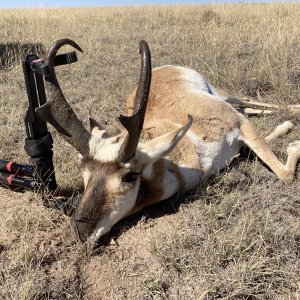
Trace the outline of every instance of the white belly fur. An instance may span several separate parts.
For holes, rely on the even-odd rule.
[[[217,142],[208,142],[203,140],[190,130],[187,133],[187,135],[195,145],[198,157],[199,164],[199,168],[203,171],[204,175],[203,179],[219,171],[229,165],[235,156],[239,153],[242,143],[240,132],[239,128],[233,128]]]
[[[232,128],[222,137],[216,142],[207,142],[196,135],[193,131],[189,130],[187,134],[196,147],[200,169],[204,174],[204,178],[205,178],[215,173],[229,165],[235,156],[239,153],[242,143],[240,128]],[[225,98],[220,95],[213,86],[208,83],[198,72],[187,68],[181,68],[182,74],[186,82],[186,86],[187,90],[191,91],[197,96],[204,96],[209,97],[211,101],[219,101],[224,102]]]

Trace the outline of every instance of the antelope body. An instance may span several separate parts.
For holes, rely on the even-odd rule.
[[[249,102],[226,96],[211,85],[197,72],[183,67],[167,66],[151,70],[150,50],[144,40],[140,44],[142,63],[139,85],[127,99],[127,110],[130,117],[120,116],[120,120],[125,129],[116,136],[110,136],[99,123],[90,117],[91,133],[87,131],[79,121],[65,100],[54,73],[53,59],[59,48],[65,44],[70,44],[80,50],[79,46],[69,39],[63,39],[54,44],[48,53],[50,76],[46,78],[50,99],[46,106],[37,109],[38,116],[52,124],[81,154],[79,165],[84,181],[85,191],[72,218],[81,239],[95,242],[111,228],[119,220],[147,206],[170,197],[179,191],[190,189],[228,165],[238,154],[242,146],[247,146],[257,154],[281,180],[287,182],[293,179],[297,162],[300,157],[300,140],[290,144],[287,150],[288,156],[286,165],[280,162],[268,146],[269,141],[286,133],[294,126],[288,121],[277,127],[274,132],[265,138],[261,137],[254,127],[239,110],[244,111],[249,107],[256,113],[268,113],[277,107],[272,105]],[[290,108],[300,112],[300,107],[296,105]]]

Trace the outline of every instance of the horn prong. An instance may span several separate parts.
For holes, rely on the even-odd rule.
[[[140,46],[141,62],[141,68],[139,82],[137,90],[134,101],[134,107],[132,116],[128,116],[120,115],[119,120],[126,129],[128,133],[121,147],[118,160],[121,162],[126,162],[132,158],[135,154],[143,126],[146,111],[150,90],[152,70],[151,65],[151,55],[149,47],[147,43],[143,39],[138,46]]]

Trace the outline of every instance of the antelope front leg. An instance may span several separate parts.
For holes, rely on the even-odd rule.
[[[290,121],[285,121],[284,123],[276,127],[274,131],[266,137],[264,138],[267,143],[268,143],[282,136],[287,134],[294,126]]]
[[[286,164],[281,163],[276,156],[272,151],[269,146],[266,140],[262,137],[259,134],[255,128],[252,123],[245,118],[243,118],[242,123],[240,128],[243,141],[264,163],[266,163],[279,179],[285,182],[289,182],[293,180],[296,167],[297,163],[300,158],[300,141],[296,141],[288,146],[287,151],[288,156]],[[275,135],[269,139],[269,141],[273,139]]]

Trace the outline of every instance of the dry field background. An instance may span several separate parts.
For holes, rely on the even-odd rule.
[[[0,299],[230,299],[300,299],[300,204],[299,165],[294,183],[284,186],[258,160],[241,161],[194,191],[163,202],[117,224],[96,249],[87,249],[66,233],[69,226],[68,217],[57,210],[46,208],[42,205],[41,196],[30,193],[19,194],[0,188]],[[285,105],[300,103],[300,4],[263,4],[251,5],[238,5],[145,7],[121,8],[0,10],[0,130],[1,138],[0,157],[25,162],[23,117],[26,107],[26,94],[20,61],[24,50],[20,45],[31,44],[41,50],[46,49],[56,40],[63,37],[74,39],[84,50],[76,64],[58,68],[58,76],[67,98],[79,116],[86,124],[89,110],[114,133],[117,129],[116,116],[124,109],[125,99],[137,82],[140,59],[138,52],[139,39],[147,39],[151,48],[154,67],[170,64],[189,66],[201,72],[215,85],[237,96],[255,97],[258,89],[266,102],[281,103],[282,109],[274,115],[253,120],[263,134],[269,133],[275,126],[288,119],[297,125],[288,136],[273,143],[272,147],[281,160],[286,160],[286,146],[300,137],[299,116],[286,112]],[[76,164],[77,154],[53,131],[57,179],[63,190],[73,191],[75,197],[83,187]]]

